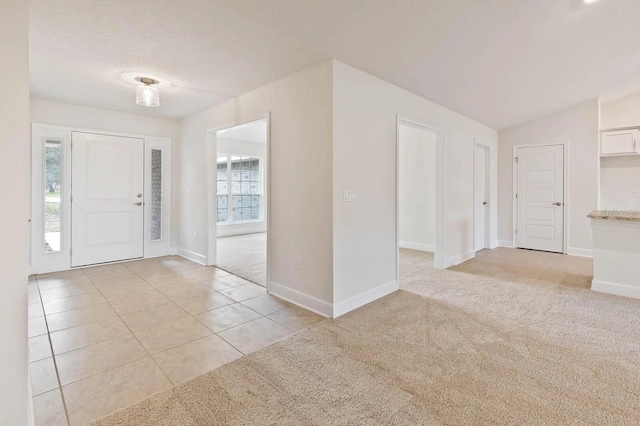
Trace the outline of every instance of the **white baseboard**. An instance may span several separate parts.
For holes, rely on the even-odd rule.
[[[343,301],[333,305],[333,317],[336,318],[358,308],[396,291],[399,289],[399,284],[397,280],[393,280],[388,282]]]
[[[604,293],[633,298],[640,298],[640,287],[632,286],[623,284],[619,284],[600,281],[594,279],[591,286],[591,290]]]
[[[203,255],[195,252],[178,247],[177,250],[177,255],[193,261],[202,265],[206,265],[206,256]]]
[[[591,249],[585,249],[577,248],[567,247],[567,254],[569,255],[585,257],[593,257],[593,250]]]
[[[275,282],[270,281],[268,287],[268,292],[280,298],[295,304],[308,310],[329,318],[331,317],[333,313],[332,304],[323,300]]]
[[[449,267],[457,265],[465,261],[475,257],[475,250],[470,250],[470,251],[450,257],[445,262],[444,269],[448,268]]]
[[[402,248],[415,250],[427,252],[434,252],[435,250],[435,246],[431,244],[425,244],[409,242],[404,241],[400,241],[399,243],[399,247]]]
[[[514,246],[513,241],[503,240],[498,240],[498,246],[501,247],[513,248]]]

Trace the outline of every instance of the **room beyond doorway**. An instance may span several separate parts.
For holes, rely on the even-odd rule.
[[[255,120],[215,131],[215,162],[216,166],[215,219],[216,227],[215,240],[215,266],[260,285],[266,287],[268,280],[267,268],[268,246],[267,213],[268,187],[267,183],[268,165],[268,117]]]

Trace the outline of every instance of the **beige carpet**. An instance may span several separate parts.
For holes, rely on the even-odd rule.
[[[244,235],[225,237],[221,237],[217,239],[217,266],[225,270],[262,286],[266,286],[266,243],[267,245],[266,233],[256,233]]]
[[[569,287],[509,282],[452,271],[436,271],[426,265],[414,264],[403,272],[402,290],[335,320],[328,320],[266,348],[103,419],[98,425],[214,425],[315,424],[319,425],[388,424],[535,424],[554,425],[577,424],[640,424],[640,302]]]

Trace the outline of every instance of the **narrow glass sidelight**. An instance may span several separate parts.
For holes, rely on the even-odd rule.
[[[44,243],[43,249],[45,253],[59,252],[61,248],[62,193],[62,163],[63,159],[62,144],[61,140],[52,140],[46,139],[45,144],[44,167]]]
[[[151,222],[151,241],[157,241],[162,239],[162,150],[158,149],[151,149],[151,204],[150,208]]]

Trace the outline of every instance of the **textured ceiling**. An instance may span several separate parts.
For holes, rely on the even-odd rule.
[[[588,6],[581,0],[147,0],[128,1],[32,0],[32,92],[34,96],[93,106],[179,118],[298,71],[326,59],[335,58],[498,129],[502,128],[596,97],[627,91],[640,83],[640,0],[600,0]],[[132,88],[120,80],[120,72],[145,69],[167,77],[177,86],[162,92],[162,106],[155,110],[135,106]]]

